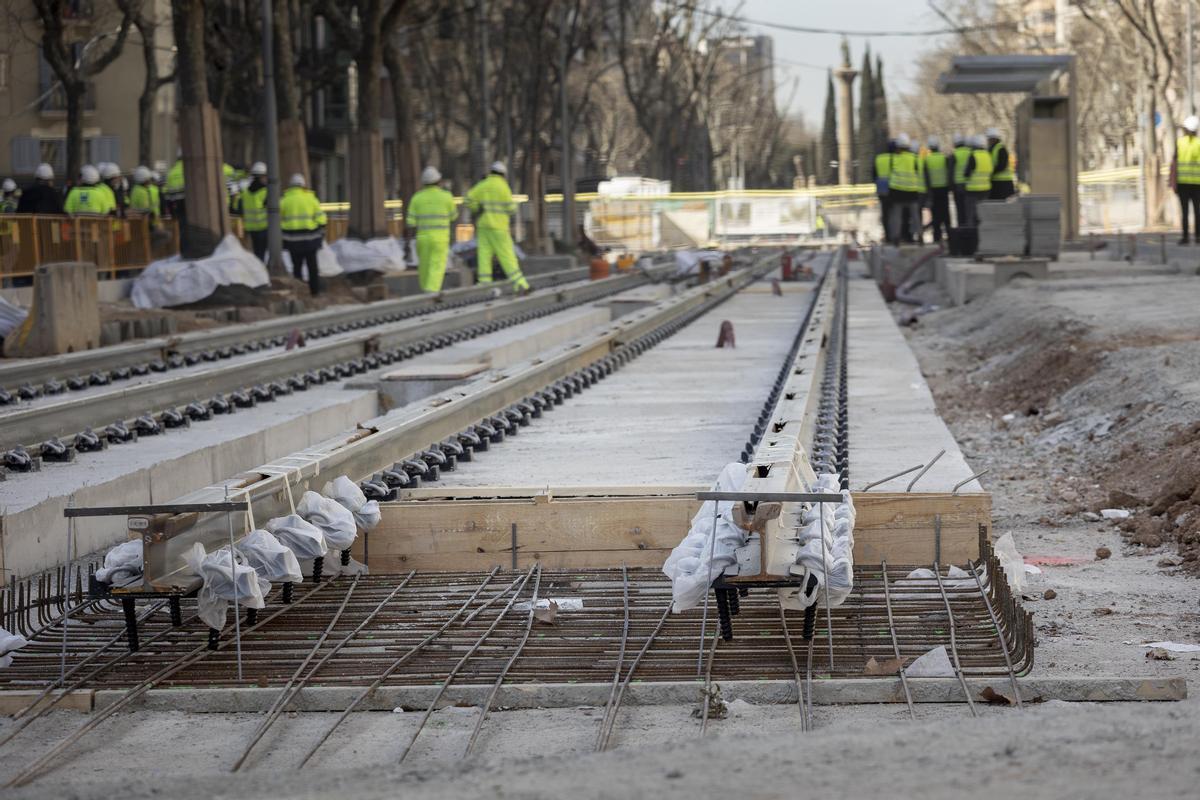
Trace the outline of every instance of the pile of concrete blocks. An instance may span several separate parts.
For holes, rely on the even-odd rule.
[[[1061,243],[1061,198],[1056,195],[1028,195],[1021,198],[1022,205],[1025,207],[1028,226],[1028,247],[1027,251],[1030,256],[1038,256],[1056,259],[1060,251]]]
[[[1026,247],[1026,223],[1023,203],[1012,201],[983,202],[978,206],[979,227],[979,240],[976,256],[987,256],[1023,255]]]

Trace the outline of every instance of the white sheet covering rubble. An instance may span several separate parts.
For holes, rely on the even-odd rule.
[[[135,307],[143,309],[170,307],[199,301],[210,296],[218,287],[238,284],[253,288],[269,284],[267,268],[232,235],[227,235],[218,245],[210,257],[186,261],[177,255],[150,263],[134,281],[130,297]]]
[[[13,659],[12,654],[24,647],[28,644],[27,640],[21,635],[11,633],[0,626],[0,668],[5,668],[12,664]]]
[[[358,484],[351,480],[347,476],[343,475],[324,485],[322,492],[325,496],[336,501],[351,512],[359,528],[369,531],[375,528],[381,520],[381,513],[378,502],[374,500],[368,500]]]
[[[370,270],[386,273],[398,273],[404,271],[406,263],[404,249],[399,240],[390,236],[365,240],[346,238],[336,240],[325,249],[331,249],[342,271],[349,273]]]
[[[234,559],[228,545],[208,554],[201,543],[196,543],[185,558],[193,573],[202,578],[202,585],[197,596],[198,609],[201,620],[210,627],[219,630],[223,629],[226,621],[228,605],[236,599],[239,604],[248,608],[261,609],[265,607],[265,595],[270,589],[270,583],[259,575],[255,568],[247,563],[245,556],[239,553]]]
[[[115,546],[105,555],[103,566],[95,572],[97,580],[115,587],[125,587],[142,582],[143,570],[143,547],[141,539],[134,539]]]
[[[325,556],[329,549],[324,534],[320,529],[297,514],[291,514],[268,521],[264,529],[276,536],[279,541],[290,549],[301,560],[309,560]]]
[[[292,550],[283,544],[272,533],[262,529],[254,529],[237,544],[237,549],[246,559],[247,563],[255,569],[261,577],[270,582],[285,582],[300,583],[303,578],[297,557]]]
[[[6,337],[14,330],[23,324],[28,316],[28,311],[20,306],[14,304],[3,298],[0,298],[0,337]]]
[[[718,250],[677,250],[675,254],[676,271],[677,275],[685,275],[698,274],[701,261],[709,261],[713,267],[719,265],[723,260],[725,253]]]
[[[734,501],[717,501],[716,506],[717,518],[714,532],[714,501],[706,501],[693,518],[689,532],[664,563],[663,572],[672,580],[674,608],[676,613],[701,605],[712,579],[721,575],[756,574],[760,573],[761,545],[758,536],[735,523],[733,513]],[[840,605],[853,589],[853,532],[855,513],[849,492],[840,490],[838,475],[820,475],[810,491],[840,494],[844,500],[840,504],[823,503],[825,543],[822,552],[821,521],[817,505],[803,511],[795,539],[800,545],[791,574],[802,588],[808,584],[807,576],[812,573],[817,579],[816,589],[809,593],[791,589],[781,590],[782,601],[789,608],[805,608],[820,598],[823,603],[825,585],[828,580],[830,605]],[[714,491],[742,491],[750,468],[740,462],[724,466]]]

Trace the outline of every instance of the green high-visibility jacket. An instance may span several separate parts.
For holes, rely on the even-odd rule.
[[[929,153],[924,157],[922,165],[926,182],[929,188],[946,188],[948,184],[947,157],[944,153],[935,151]]]
[[[1192,135],[1185,135],[1178,139],[1176,145],[1176,184],[1196,185],[1200,183],[1200,137]]]
[[[1014,181],[1014,174],[1011,153],[1008,153],[1008,159],[1005,168],[1001,170],[994,169],[998,163],[998,151],[1004,146],[1002,142],[997,142],[989,151],[993,166],[993,173],[991,176],[991,181]]]
[[[919,170],[918,156],[910,151],[900,151],[893,155],[889,180],[889,190],[919,193],[923,188]]]
[[[246,232],[257,232],[268,229],[267,198],[268,188],[265,185],[257,189],[252,190],[248,188],[237,195],[233,201],[233,209],[235,213],[241,215],[243,220],[243,226]]]
[[[160,196],[158,187],[150,182],[143,184],[137,184],[130,190],[130,208],[150,216],[157,222],[160,215]]]
[[[993,166],[990,152],[985,149],[974,149],[971,154],[974,162],[971,174],[967,177],[966,190],[971,192],[987,191],[991,190]]]
[[[966,184],[965,168],[972,151],[971,146],[962,145],[954,148],[954,184]]]
[[[284,241],[307,241],[324,238],[320,230],[327,222],[326,213],[321,209],[319,200],[313,192],[303,187],[289,187],[280,200],[281,227]]]
[[[507,181],[501,176],[493,172],[469,190],[466,200],[468,207],[475,216],[477,227],[495,230],[507,230],[509,226],[509,218],[517,210]]]
[[[114,196],[110,188],[101,184],[75,186],[70,190],[64,203],[64,212],[73,215],[108,215],[116,212],[116,205]]]
[[[423,188],[414,194],[407,208],[406,220],[409,225],[417,227],[417,237],[434,237],[448,241],[450,229],[457,215],[457,211],[453,197],[449,192],[435,185],[431,185]]]

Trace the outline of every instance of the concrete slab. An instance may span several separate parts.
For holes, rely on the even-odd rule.
[[[917,485],[925,492],[951,491],[952,487],[974,473],[950,431],[937,412],[933,397],[913,354],[872,280],[853,279],[849,280],[848,369],[851,487],[857,488],[917,464],[927,463],[943,448],[946,452]],[[902,491],[912,475],[881,486],[881,490]],[[961,487],[964,492],[981,491],[978,481],[973,481]]]
[[[439,380],[463,379],[477,374],[487,369],[489,364],[483,362],[459,362],[453,363],[421,365],[417,364],[410,365],[386,372],[380,377],[383,381]]]

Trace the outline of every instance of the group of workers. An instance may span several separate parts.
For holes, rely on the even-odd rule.
[[[955,226],[961,228],[978,226],[977,204],[985,200],[1003,200],[1016,193],[1014,166],[1013,160],[997,129],[989,128],[985,134],[968,137],[956,133],[953,138],[953,150],[942,152],[939,136],[928,136],[925,149],[903,133],[890,140],[886,150],[875,157],[873,171],[886,241],[893,244],[922,242],[923,237],[922,206],[929,206],[933,241],[938,243],[949,236],[951,197],[955,211]]]
[[[185,177],[182,160],[177,160],[164,177],[142,165],[133,170],[131,187],[116,164],[83,165],[77,182],[64,196],[54,185],[54,171],[48,163],[37,166],[34,182],[20,192],[12,179],[3,181],[0,213],[126,217],[130,213],[149,216],[155,228],[164,213],[183,219],[186,212],[183,202]],[[477,281],[485,284],[493,281],[493,260],[497,261],[515,291],[525,294],[531,287],[521,271],[510,232],[510,219],[517,211],[503,162],[493,162],[487,175],[469,190],[464,201],[475,221]],[[450,250],[451,232],[459,213],[454,197],[441,186],[442,176],[435,166],[426,166],[421,175],[422,188],[413,195],[405,210],[409,237],[415,239],[420,289],[427,292],[441,292]],[[313,296],[320,292],[318,253],[325,239],[326,215],[302,173],[292,175],[280,200],[280,221],[283,243],[292,263],[294,277],[306,280]],[[267,167],[262,161],[251,165],[248,183],[241,182],[232,167],[223,167],[230,192],[229,211],[240,218],[255,255],[265,262],[268,248]]]

